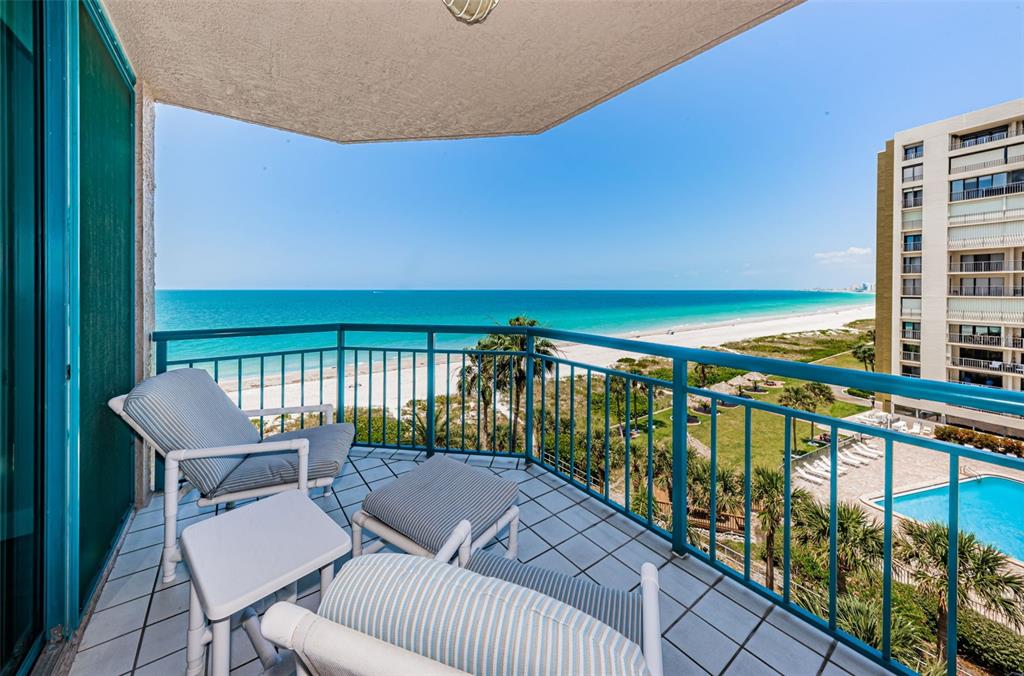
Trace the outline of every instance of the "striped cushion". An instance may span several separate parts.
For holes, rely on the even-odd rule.
[[[588,580],[572,577],[559,572],[514,561],[481,550],[474,553],[466,568],[482,575],[496,578],[537,591],[569,605],[607,624],[637,644],[642,642],[642,598],[640,594],[601,586]]]
[[[177,450],[203,448],[255,443],[259,442],[259,433],[242,411],[234,404],[206,371],[201,369],[175,369],[141,382],[125,397],[124,410],[165,453]],[[244,456],[187,460],[179,464],[185,476],[204,496],[208,496],[242,461]]]
[[[309,456],[308,479],[333,478],[340,472],[353,442],[355,428],[349,423],[324,425],[265,437],[263,442],[274,442],[305,437],[309,442]],[[298,481],[298,455],[291,451],[277,453],[255,454],[249,456],[229,474],[213,492],[212,496],[284,484]]]
[[[439,456],[435,456],[382,488],[371,492],[364,498],[362,509],[431,552],[438,552],[457,525],[463,518],[471,523],[474,539],[498,520],[515,502],[518,492],[518,483],[500,478],[493,473]]]
[[[345,564],[325,595],[317,613],[323,617],[376,638],[477,676],[512,676],[643,675],[648,673],[640,647],[607,625],[585,613],[536,591],[426,558],[397,554],[381,554],[358,557]]]

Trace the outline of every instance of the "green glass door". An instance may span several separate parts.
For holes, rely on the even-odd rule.
[[[39,259],[40,207],[40,62],[40,3],[0,0],[0,601],[0,674],[14,673],[21,667],[26,655],[42,633],[42,488],[41,484],[42,456],[40,421],[40,316],[37,281],[43,267]]]

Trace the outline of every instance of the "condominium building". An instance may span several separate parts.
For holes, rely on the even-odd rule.
[[[1016,391],[1024,390],[1024,98],[896,133],[878,156],[877,253],[877,367],[881,372]],[[1024,418],[894,397],[889,405],[897,412],[1024,437]]]

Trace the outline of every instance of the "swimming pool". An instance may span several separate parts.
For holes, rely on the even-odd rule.
[[[1021,509],[1024,504],[1024,483],[1006,478],[988,476],[961,481],[959,491],[959,526],[961,530],[973,532],[981,541],[992,545],[1013,558],[1024,561],[1024,524],[1021,519]],[[949,486],[947,484],[924,490],[894,496],[893,503],[895,512],[919,521],[936,521],[947,524],[949,503]],[[882,506],[884,500],[876,500],[875,505]]]

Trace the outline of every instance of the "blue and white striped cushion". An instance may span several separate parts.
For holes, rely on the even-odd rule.
[[[516,482],[498,477],[494,473],[440,456],[434,456],[415,469],[401,476],[385,486],[368,494],[362,504],[362,509],[431,552],[438,552],[459,522],[465,518],[471,523],[474,539],[498,520],[514,503],[518,494],[518,486]]]
[[[477,676],[642,676],[649,673],[639,646],[604,623],[568,605],[533,590],[422,557],[394,554],[378,554],[359,557],[345,564],[326,593],[317,614],[375,638]]]
[[[537,591],[574,607],[604,622],[639,645],[642,639],[642,598],[640,594],[603,586],[582,578],[573,577],[557,571],[528,565],[481,550],[474,553],[466,568],[482,575],[496,578]]]
[[[124,410],[165,452],[242,444],[258,443],[260,439],[258,431],[241,410],[234,404],[206,371],[201,369],[175,369],[140,382],[125,398]],[[206,497],[243,461],[244,455],[182,461],[180,465],[185,477]]]

